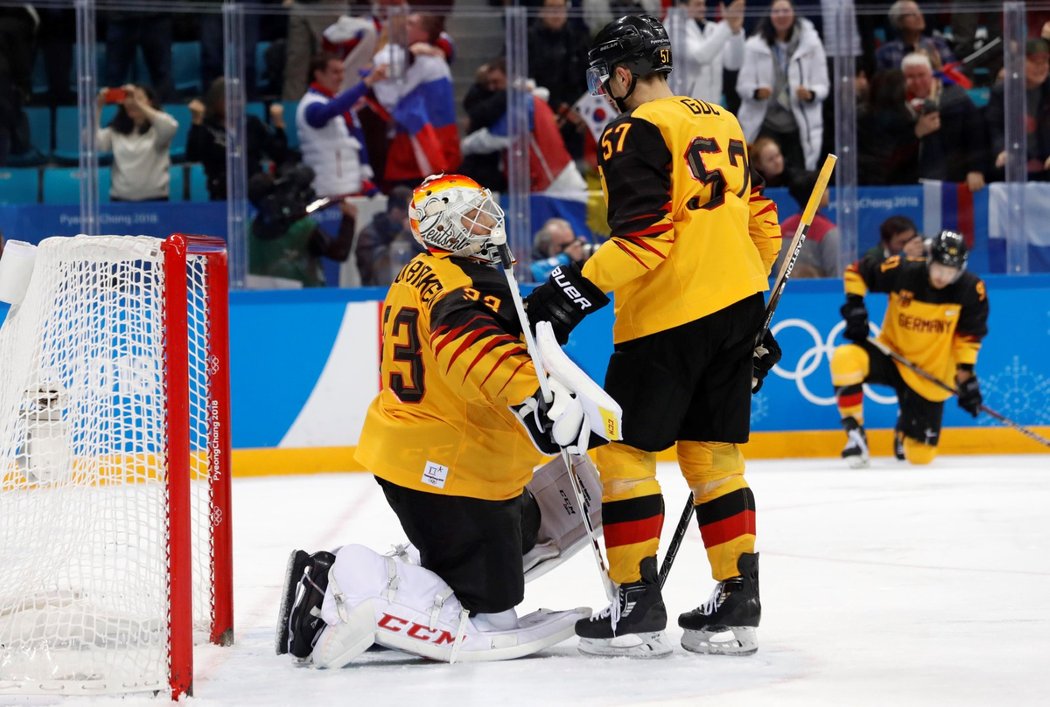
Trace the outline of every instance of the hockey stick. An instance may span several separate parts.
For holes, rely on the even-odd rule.
[[[527,350],[536,370],[542,396],[545,403],[550,404],[553,399],[548,377],[539,354],[537,345],[530,326],[513,270],[513,258],[508,245],[504,243],[499,246],[500,259],[519,321],[521,325]],[[613,584],[592,524],[587,507],[582,483],[576,473],[572,457],[567,448],[561,447],[561,458],[567,470],[579,510],[590,541],[605,592],[611,602],[617,602],[617,592]]]
[[[908,368],[923,378],[933,383],[944,390],[958,396],[958,389],[946,383],[909,360],[882,342],[874,338],[869,338],[867,341],[892,359]],[[1033,440],[1046,446],[1050,446],[1050,440],[1023,426],[1011,419],[982,404],[977,408],[999,421],[1013,428]]]
[[[761,343],[769,326],[795,264],[800,254],[811,224],[824,194],[838,158],[833,154],[829,154],[826,158],[813,189],[807,201],[795,233],[789,245],[789,254],[779,269],[765,313],[762,325],[756,337],[755,344],[756,348]],[[659,584],[663,586],[673,564],[691,520],[694,510],[694,500],[691,491],[678,525],[667,549],[659,574]]]

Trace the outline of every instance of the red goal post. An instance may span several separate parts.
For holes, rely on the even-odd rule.
[[[89,694],[170,690],[172,698],[192,693],[194,642],[233,643],[227,264],[225,243],[217,238],[176,234],[166,239],[125,236],[82,236],[46,239],[31,255],[25,295],[13,303],[0,333],[0,354],[5,370],[0,382],[0,646],[0,693]]]

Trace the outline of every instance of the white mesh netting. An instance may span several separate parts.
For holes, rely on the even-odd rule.
[[[162,241],[151,237],[82,237],[46,239],[39,248],[32,279],[24,301],[10,311],[0,333],[0,621],[0,692],[117,692],[166,689],[168,682],[168,552],[165,346]],[[195,631],[205,634],[212,611],[208,440],[207,307],[203,258],[189,258],[189,335]]]

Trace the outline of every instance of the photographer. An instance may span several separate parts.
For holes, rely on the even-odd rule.
[[[574,263],[580,266],[592,254],[594,247],[584,239],[576,235],[570,222],[561,218],[554,217],[547,220],[534,237],[533,252],[533,261],[529,268],[534,281],[541,282],[545,281],[553,270],[559,266]]]
[[[252,275],[277,278],[299,283],[303,287],[318,287],[326,285],[320,258],[326,257],[339,262],[345,261],[351,250],[355,231],[356,207],[342,199],[337,203],[342,213],[338,235],[333,239],[326,235],[317,222],[310,217],[307,208],[317,197],[311,185],[315,175],[306,165],[296,165],[275,181],[266,173],[254,174],[249,183],[249,199],[258,211],[249,228],[249,271]]]
[[[905,56],[901,63],[905,84],[905,106],[911,118],[910,124],[903,124],[895,135],[890,136],[899,158],[897,169],[889,181],[896,184],[915,183],[922,179],[965,182],[972,193],[984,188],[985,146],[988,139],[983,118],[964,89],[954,84],[944,84],[934,76],[930,59],[925,54],[913,53]]]

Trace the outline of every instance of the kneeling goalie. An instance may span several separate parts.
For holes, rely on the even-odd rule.
[[[499,268],[499,247],[505,243],[503,213],[487,189],[459,175],[440,175],[426,179],[414,192],[409,212],[413,235],[428,249],[404,267],[390,288],[383,311],[382,390],[369,408],[356,457],[375,476],[416,552],[384,557],[360,545],[346,545],[334,553],[296,551],[291,557],[278,627],[277,650],[322,667],[343,667],[374,643],[437,660],[453,662],[508,659],[528,655],[573,636],[576,621],[591,614],[586,606],[568,611],[540,610],[519,619],[514,609],[523,599],[526,573],[539,575],[586,543],[580,516],[561,502],[572,495],[561,460],[549,463],[533,478],[532,471],[545,455],[557,454],[563,446],[581,453],[589,433],[580,394],[552,377],[553,401],[547,406],[540,394],[537,372],[524,345],[509,286]],[[583,456],[576,466],[586,493],[597,500],[601,494],[595,472]],[[599,503],[593,503],[593,519],[600,517]]]

